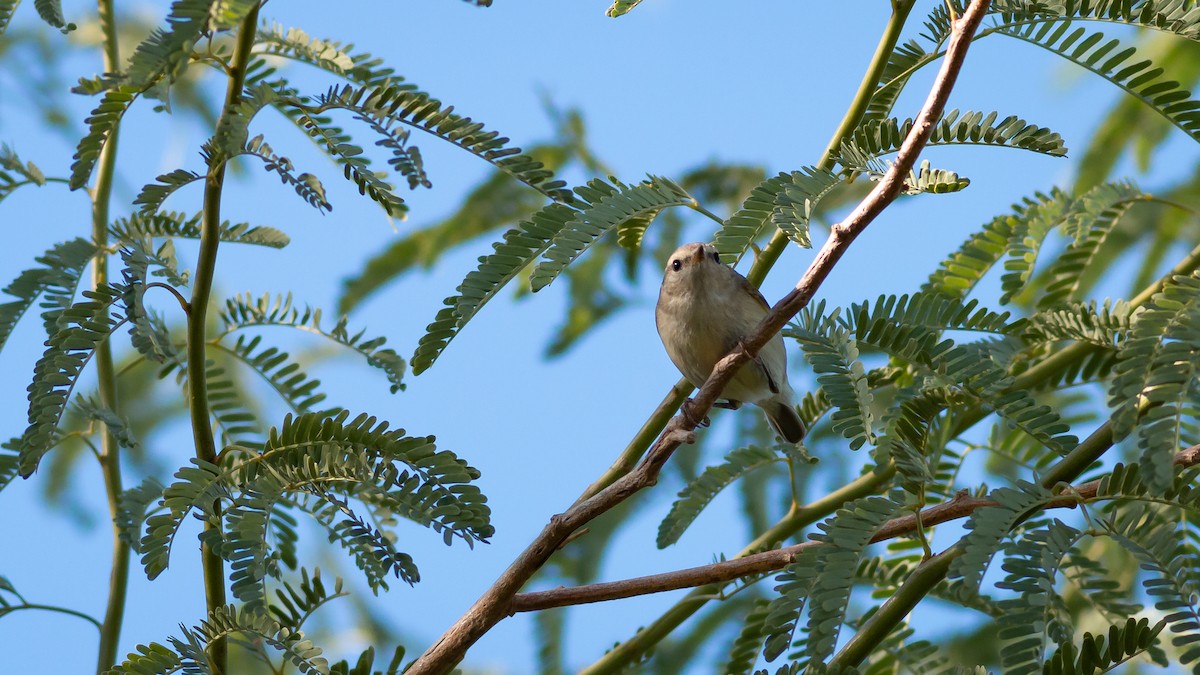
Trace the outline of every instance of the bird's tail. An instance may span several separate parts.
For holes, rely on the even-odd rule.
[[[759,404],[765,412],[769,422],[775,431],[787,442],[795,444],[800,442],[806,433],[806,428],[795,407],[788,402],[776,400],[769,400]]]

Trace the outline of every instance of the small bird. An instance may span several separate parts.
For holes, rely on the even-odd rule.
[[[678,248],[671,256],[667,264],[656,308],[656,326],[670,359],[693,386],[700,387],[710,376],[715,365],[758,325],[769,311],[769,305],[758,289],[731,267],[723,264],[714,245],[690,242]],[[787,381],[785,344],[780,334],[776,334],[760,351],[756,358],[744,365],[724,388],[722,396],[730,401],[724,407],[736,409],[743,402],[750,402],[762,408],[775,431],[789,443],[799,443],[806,431],[793,403],[794,395]]]

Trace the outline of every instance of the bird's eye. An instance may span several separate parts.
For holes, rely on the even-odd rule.
[[[676,259],[671,261],[671,269],[677,272],[681,270],[682,265],[680,260]]]
[[[719,263],[720,261],[719,253],[717,251],[713,251],[712,256],[712,257],[714,261]]]

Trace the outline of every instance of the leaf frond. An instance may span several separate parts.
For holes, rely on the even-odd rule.
[[[676,543],[705,507],[725,488],[746,474],[756,469],[783,460],[773,449],[756,446],[748,446],[732,451],[721,463],[708,467],[696,478],[681,489],[668,514],[659,525],[656,543],[660,550]]]
[[[1164,70],[1149,59],[1138,60],[1136,47],[1124,47],[1120,39],[1105,40],[1105,34],[1080,27],[1074,27],[1071,20],[1059,20],[997,27],[996,32],[1042,47],[1100,76],[1140,100],[1194,140],[1200,141],[1200,102],[1191,98],[1190,92],[1180,88],[1179,83],[1162,77]]]
[[[257,32],[255,40],[255,53],[259,54],[286,58],[310,65],[360,85],[373,87],[392,86],[402,86],[403,80],[394,70],[383,65],[383,60],[365,52],[356,52],[354,44],[312,37],[302,30],[294,27],[285,28],[281,25],[264,23]],[[414,85],[406,85],[411,89],[416,89]]]
[[[569,265],[602,236],[623,223],[655,213],[667,207],[687,205],[694,202],[693,198],[674,182],[663,177],[651,176],[647,180],[631,187],[613,179],[611,184],[597,178],[575,190],[586,205],[555,234],[531,275],[531,289],[536,292],[547,286]]]
[[[998,112],[960,111],[956,109],[944,114],[934,127],[928,142],[929,146],[952,145],[984,145],[1017,148],[1057,157],[1066,156],[1067,150],[1060,135],[1046,128],[1031,124],[1013,114],[1000,119]],[[897,152],[914,125],[914,120],[910,118],[900,122],[897,118],[877,119],[868,118],[854,132],[849,141],[866,154],[878,156]]]
[[[200,213],[189,216],[179,212],[159,211],[152,214],[138,214],[114,221],[108,230],[115,240],[130,244],[147,238],[200,239]],[[224,220],[218,227],[218,239],[224,243],[238,243],[281,249],[291,242],[288,235],[277,229],[265,226],[253,226],[248,223],[233,223]]]
[[[105,92],[100,103],[84,121],[88,126],[88,133],[79,141],[71,169],[69,183],[70,189],[79,189],[86,185],[102,149],[132,103],[141,93],[137,87],[126,85],[119,85]]]
[[[18,299],[0,305],[0,350],[2,350],[8,338],[21,318],[41,295],[45,298],[38,305],[46,310],[42,316],[47,333],[52,334],[63,311],[70,307],[84,268],[95,254],[96,250],[92,243],[80,237],[57,244],[34,260],[39,266],[25,270],[4,288],[3,292]]]
[[[453,106],[442,107],[441,102],[424,93],[403,85],[371,86],[346,86],[332,88],[309,105],[296,102],[292,104],[309,115],[318,115],[332,109],[347,110],[358,114],[362,120],[387,129],[398,123],[414,127],[438,137],[478,156],[513,177],[556,201],[568,201],[572,198],[563,181],[553,180],[553,175],[542,163],[523,153],[519,148],[506,146],[509,140],[492,131],[484,131],[483,125],[453,112]]]
[[[752,245],[772,223],[776,201],[792,183],[792,174],[781,173],[765,180],[753,189],[740,208],[727,219],[714,237],[713,243],[722,259],[730,261],[735,267]]]
[[[230,531],[226,540],[220,527],[206,531],[210,546],[235,563],[235,589],[249,599],[262,598],[260,581],[275,570],[274,558],[267,548],[268,513],[290,493],[302,496],[294,505],[317,518],[329,530],[331,539],[350,549],[376,589],[387,572],[416,572],[409,557],[394,550],[390,540],[349,508],[347,497],[378,505],[440,532],[448,544],[456,536],[469,543],[486,540],[493,532],[486,500],[472,482],[479,472],[448,451],[437,450],[431,437],[407,437],[403,430],[390,431],[374,418],[363,414],[351,420],[345,411],[331,417],[311,413],[286,417],[280,429],[272,429],[260,453],[223,467],[195,459],[176,473],[176,481],[164,489],[161,502],[168,512],[148,517],[139,548],[148,577],[155,578],[167,565],[173,540],[186,516],[194,512],[203,519],[219,525],[219,504],[229,505]]]
[[[1191,409],[1195,374],[1200,365],[1200,275],[1174,276],[1136,317],[1128,338],[1118,352],[1115,372],[1108,393],[1108,402],[1111,409],[1114,439],[1124,438],[1137,426],[1139,448],[1142,452],[1142,468],[1150,484],[1162,490],[1169,486],[1172,474],[1172,458],[1178,450],[1181,416]],[[1141,406],[1149,406],[1145,420],[1137,424]]]
[[[352,334],[347,326],[349,317],[343,316],[330,329],[321,326],[322,312],[306,305],[302,309],[294,304],[291,294],[274,296],[265,294],[256,298],[248,292],[228,298],[219,316],[227,333],[250,327],[277,326],[293,328],[322,336],[356,352],[366,359],[368,364],[385,372],[393,394],[405,388],[402,380],[406,370],[406,362],[394,350],[384,347],[385,337],[365,338],[365,329]]]
[[[1106,633],[1094,634],[1086,631],[1078,648],[1071,642],[1064,643],[1045,663],[1042,672],[1046,675],[1091,675],[1109,672],[1114,668],[1146,652],[1156,641],[1166,622],[1161,620],[1151,627],[1147,618],[1138,619],[1131,617],[1123,624],[1112,624]]]
[[[20,441],[20,474],[28,478],[36,470],[41,459],[53,445],[57,430],[73,390],[83,369],[93,356],[97,345],[108,338],[122,322],[112,312],[113,307],[119,303],[124,294],[122,289],[107,284],[92,291],[84,291],[85,300],[65,309],[58,318],[56,330],[46,342],[47,348],[35,366],[33,380],[28,389],[29,408],[28,413],[29,424]]]

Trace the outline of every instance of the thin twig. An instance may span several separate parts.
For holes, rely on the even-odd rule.
[[[702,419],[713,406],[727,382],[807,303],[857,236],[900,194],[903,184],[942,113],[969,46],[970,39],[989,3],[985,1],[973,3],[956,28],[943,66],[910,134],[905,138],[894,164],[846,220],[832,228],[828,239],[794,290],[778,302],[750,336],[719,362],[688,408],[689,415],[674,416],[638,467],[592,497],[577,503],[553,519],[498,579],[451,628],[414,663],[407,672],[416,675],[447,672],[459,662],[471,646],[506,615],[512,598],[572,532],[646,487],[655,484],[662,467],[679,445],[690,440],[695,425],[684,418]]]
[[[744,577],[764,574],[780,570],[792,563],[803,550],[820,545],[816,540],[698,567],[616,581],[517,594],[509,607],[510,614],[558,607],[607,601],[736,580]],[[919,522],[926,527],[964,518],[983,507],[998,506],[997,502],[984,498],[971,496],[964,489],[949,501],[912,514],[888,520],[871,539],[872,544],[917,532]],[[1095,480],[1078,486],[1070,486],[1062,491],[1062,496],[1047,503],[1045,509],[1071,508],[1096,498],[1102,481]],[[1200,444],[1178,453],[1174,460],[1177,466],[1190,467],[1200,463]]]
[[[160,282],[152,282],[144,285],[144,289],[148,289],[156,287],[166,289],[174,296],[185,313],[186,314],[190,315],[191,311],[191,307],[190,304],[177,289],[170,285]]]

